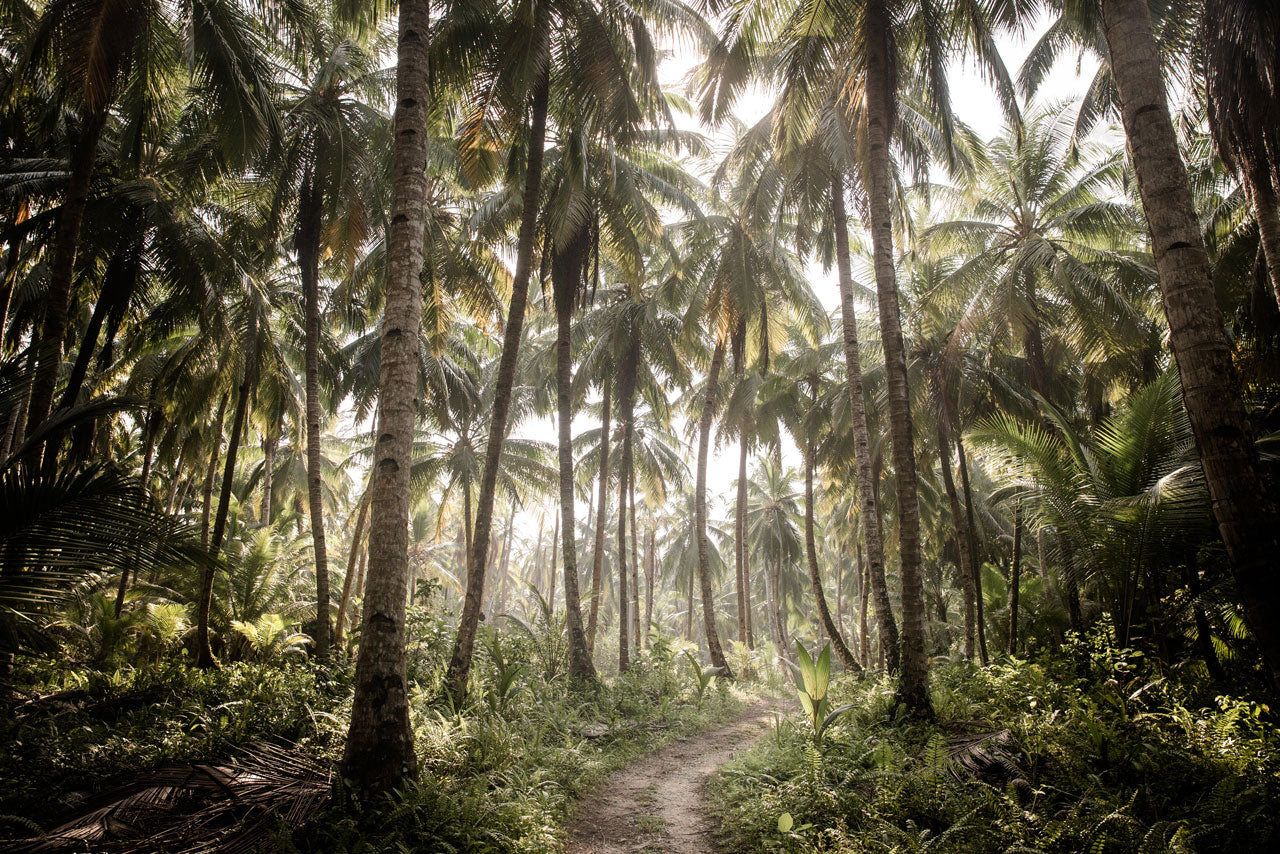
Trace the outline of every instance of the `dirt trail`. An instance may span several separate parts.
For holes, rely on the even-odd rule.
[[[586,795],[577,808],[566,850],[570,854],[714,854],[713,826],[703,810],[703,785],[716,770],[763,735],[775,705],[759,700],[732,724],[674,742],[654,754],[614,773]]]

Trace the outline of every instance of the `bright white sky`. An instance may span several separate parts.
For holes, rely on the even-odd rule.
[[[953,107],[959,118],[973,128],[981,138],[988,139],[1001,132],[1004,122],[998,101],[988,86],[970,63],[958,62],[949,70]],[[1037,102],[1049,104],[1078,99],[1096,69],[1096,62],[1088,57],[1078,65],[1074,58],[1063,58],[1048,76]],[[735,446],[713,450],[708,472],[708,490],[712,518],[723,516],[733,496],[733,484],[737,476],[737,450]],[[998,46],[1010,71],[1014,76],[1036,39],[1047,29],[1049,21],[1046,17],[1026,35],[1007,34],[997,37]],[[693,46],[676,47],[663,66],[663,84],[674,89],[700,57]],[[517,531],[528,540],[536,538],[539,515],[545,513],[549,530],[556,500],[550,497],[516,515]],[[815,264],[808,267],[811,284],[822,303],[831,311],[838,309],[839,297],[834,272],[828,273]],[[772,99],[769,92],[753,91],[745,94],[735,109],[738,118],[749,124],[759,120],[769,109]],[[546,439],[554,437],[549,418],[523,424],[516,432],[530,438]],[[678,124],[687,129],[701,130],[714,140],[726,135],[700,127],[695,116],[678,118]],[[574,435],[597,425],[582,416],[574,419]],[[696,457],[696,436],[689,436],[688,459],[691,477]],[[790,465],[799,465],[799,454],[792,448],[785,448],[784,457]],[[874,317],[874,305],[865,305],[860,308],[860,315]],[[586,519],[587,507],[584,501],[576,509],[579,521]],[[676,425],[680,435],[685,435],[684,425]],[[611,503],[616,503],[616,495],[611,495]]]

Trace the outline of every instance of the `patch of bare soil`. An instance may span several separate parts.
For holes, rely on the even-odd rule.
[[[716,850],[712,824],[704,809],[703,787],[715,771],[757,740],[764,732],[775,706],[758,701],[733,723],[711,731],[678,740],[650,756],[616,772],[584,797],[575,812],[566,851],[570,854],[710,854]]]

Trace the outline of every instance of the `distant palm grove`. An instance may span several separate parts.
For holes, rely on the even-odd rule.
[[[1280,842],[1280,761],[1273,709],[1280,671],[1280,2],[1248,0],[0,0],[0,699],[7,756],[0,766],[0,848],[29,851],[582,851],[567,818],[588,784],[674,736],[730,719],[744,703],[782,703],[772,738],[709,795],[724,848],[743,851],[1258,851]],[[965,123],[975,99],[999,106],[987,135]]]

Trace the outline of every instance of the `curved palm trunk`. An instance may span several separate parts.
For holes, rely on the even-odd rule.
[[[387,238],[387,261],[375,454],[371,478],[368,560],[350,725],[340,774],[360,790],[385,793],[416,774],[405,659],[405,626],[409,565],[410,478],[417,409],[421,292],[427,181],[425,172],[429,83],[429,1],[413,0],[399,4],[391,217]]]
[[[937,424],[937,435],[939,450],[939,460],[942,477],[955,532],[959,565],[957,569],[964,601],[964,655],[970,662],[974,659],[976,636],[976,611],[974,581],[975,577],[972,565],[972,548],[967,525],[963,517],[952,472],[952,462],[949,437],[945,418],[939,417]]]
[[[695,505],[695,523],[697,540],[699,580],[708,650],[712,665],[721,669],[725,678],[734,678],[722,649],[715,623],[715,613],[710,571],[709,544],[707,532],[707,468],[709,452],[710,433],[718,391],[718,383],[725,356],[724,342],[717,342],[713,355],[707,379],[706,394],[699,422],[699,438],[697,462]]]
[[[809,577],[817,606],[821,623],[837,654],[847,670],[861,672],[862,668],[847,646],[839,628],[833,619],[827,603],[819,568],[816,546],[814,514],[814,466],[812,442],[807,442],[804,452],[805,482],[805,507],[804,514],[805,542]]]
[[[1258,459],[1227,337],[1217,304],[1188,180],[1171,121],[1150,11],[1145,0],[1103,0],[1102,5],[1112,67],[1131,155],[1152,238],[1152,246],[1170,330],[1170,341],[1181,379],[1184,401],[1195,436],[1218,527],[1230,558],[1247,622],[1275,682],[1280,683],[1280,623],[1273,617],[1280,609],[1280,577],[1273,564],[1278,549],[1276,515],[1260,476]]]
[[[569,669],[571,680],[594,684],[597,678],[583,626],[577,565],[574,481],[571,426],[572,418],[572,387],[571,320],[574,302],[567,288],[553,277],[557,322],[556,369],[559,487],[560,505],[556,523],[557,535],[563,530],[563,552],[566,617],[569,639]],[[556,565],[554,553],[549,575],[549,603],[554,603]]]
[[[465,699],[474,645],[482,604],[496,484],[502,449],[508,427],[508,419],[523,328],[536,234],[549,99],[549,69],[544,68],[533,92],[525,185],[522,200],[522,213],[517,245],[517,260],[496,379],[492,414],[477,504],[474,536],[467,571],[467,589],[457,635],[446,676],[446,689],[458,706]]]
[[[245,363],[239,388],[227,448],[218,504],[209,543],[209,551],[216,556],[220,551],[226,530],[235,469],[252,389],[256,381],[256,362],[257,312],[252,311],[246,338]],[[207,565],[202,570],[197,622],[197,666],[208,669],[215,666],[209,639],[209,625],[215,566]]]
[[[97,153],[98,142],[106,120],[106,108],[89,111],[84,119],[79,138],[71,154],[71,169],[65,198],[59,210],[49,270],[49,278],[44,300],[45,308],[39,338],[42,343],[29,402],[26,422],[30,430],[41,423],[49,416],[55,392],[62,355],[62,342],[67,326],[74,275],[74,266]],[[33,471],[38,470],[43,448],[36,444],[26,456],[27,466]]]
[[[590,597],[591,597],[586,639],[589,652],[593,652],[598,624],[599,605],[602,594],[602,577],[605,529],[604,520],[607,514],[611,419],[611,380],[606,376],[603,385],[602,414],[600,448],[600,466],[598,488],[599,498],[595,517],[594,540]]]
[[[305,424],[308,507],[313,546],[317,595],[315,649],[316,658],[322,662],[328,660],[330,641],[330,598],[324,516],[321,462],[321,407],[319,385],[319,342],[321,322],[319,300],[319,264],[321,233],[322,197],[320,189],[313,184],[313,176],[308,175],[300,192],[297,231],[298,257],[304,301]]]
[[[896,698],[912,716],[932,718],[932,708],[928,692],[928,662],[925,646],[925,616],[915,458],[906,360],[894,267],[890,197],[892,172],[889,148],[894,107],[894,86],[890,66],[891,24],[883,0],[868,2],[865,15],[867,58],[866,66],[868,159],[867,180],[881,336],[885,357],[898,510],[903,615],[899,680]]]
[[[842,181],[838,176],[833,182],[831,203],[834,219],[844,347],[849,386],[850,416],[854,439],[857,473],[856,481],[860,516],[866,548],[866,567],[879,631],[887,656],[890,673],[898,670],[898,632],[889,598],[885,576],[883,536],[871,456],[869,433],[861,369],[857,324],[853,303],[853,291],[847,217]]]

